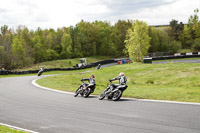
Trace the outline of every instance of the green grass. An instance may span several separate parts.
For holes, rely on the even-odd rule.
[[[95,74],[97,85],[94,94],[99,95],[109,84],[108,80],[114,77],[118,76],[119,73],[123,71],[126,75],[128,79],[128,86],[127,90],[123,94],[123,96],[127,97],[144,99],[167,100],[177,101],[192,102],[196,102],[200,103],[200,64],[190,63],[154,64],[137,64],[131,63],[133,64],[128,64],[118,65],[107,68],[103,68],[99,70],[92,72],[83,74],[79,74],[61,75],[44,78],[37,81],[38,84],[51,88],[68,91],[74,92],[81,83],[80,79],[89,77],[91,74]]]
[[[26,70],[36,70],[41,68],[42,67],[46,68],[44,69],[53,68],[70,68],[80,63],[80,58],[76,58],[72,59],[67,59],[59,60],[51,61],[40,63],[27,67],[19,69],[14,69],[17,70],[21,71]],[[110,59],[113,57],[105,56],[95,56],[93,57],[86,57],[88,63],[90,63],[97,62],[97,61]]]
[[[9,128],[9,127],[4,126],[0,125],[0,133],[28,133],[26,132],[17,130]]]

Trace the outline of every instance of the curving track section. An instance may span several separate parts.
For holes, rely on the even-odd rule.
[[[37,78],[36,76],[28,76],[26,77],[4,78],[0,79],[0,123],[3,123],[23,128],[37,132],[46,133],[162,133],[200,133],[200,106],[198,105],[177,104],[171,103],[165,103],[142,101],[130,99],[123,99],[117,102],[104,100],[100,102],[96,96],[92,96],[88,98],[84,98],[80,97],[74,98],[73,95],[59,93],[41,89],[36,87],[31,84],[31,81]]]

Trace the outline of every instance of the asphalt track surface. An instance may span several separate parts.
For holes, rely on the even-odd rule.
[[[31,82],[39,77],[36,76],[28,76],[24,77],[2,78],[0,80],[0,123],[8,124],[14,126],[42,133],[200,133],[200,106],[198,105],[179,104],[171,103],[163,103],[147,101],[142,101],[122,98],[121,100],[116,102],[105,100],[99,101],[97,96],[90,96],[89,98],[75,97],[72,95],[49,91],[33,86]]]

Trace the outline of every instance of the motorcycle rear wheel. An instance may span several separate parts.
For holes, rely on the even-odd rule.
[[[83,95],[84,98],[86,98],[90,95],[91,89],[92,88],[86,88],[88,89],[84,90]]]
[[[119,91],[114,92],[112,99],[114,101],[116,101],[120,99],[122,95],[122,91],[121,90],[117,90]]]

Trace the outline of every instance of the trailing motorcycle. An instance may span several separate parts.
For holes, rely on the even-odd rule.
[[[121,88],[118,89],[116,85],[111,82],[113,81],[110,81],[110,85],[99,95],[99,100],[103,100],[106,96],[107,99],[113,99],[111,100],[116,101],[120,99],[124,90],[129,86],[125,85],[123,86],[125,87]]]
[[[89,87],[87,87],[87,83],[86,83],[81,80],[82,84],[80,86],[75,92],[74,97],[76,97],[80,94],[82,97],[87,98],[92,92],[91,88]]]

